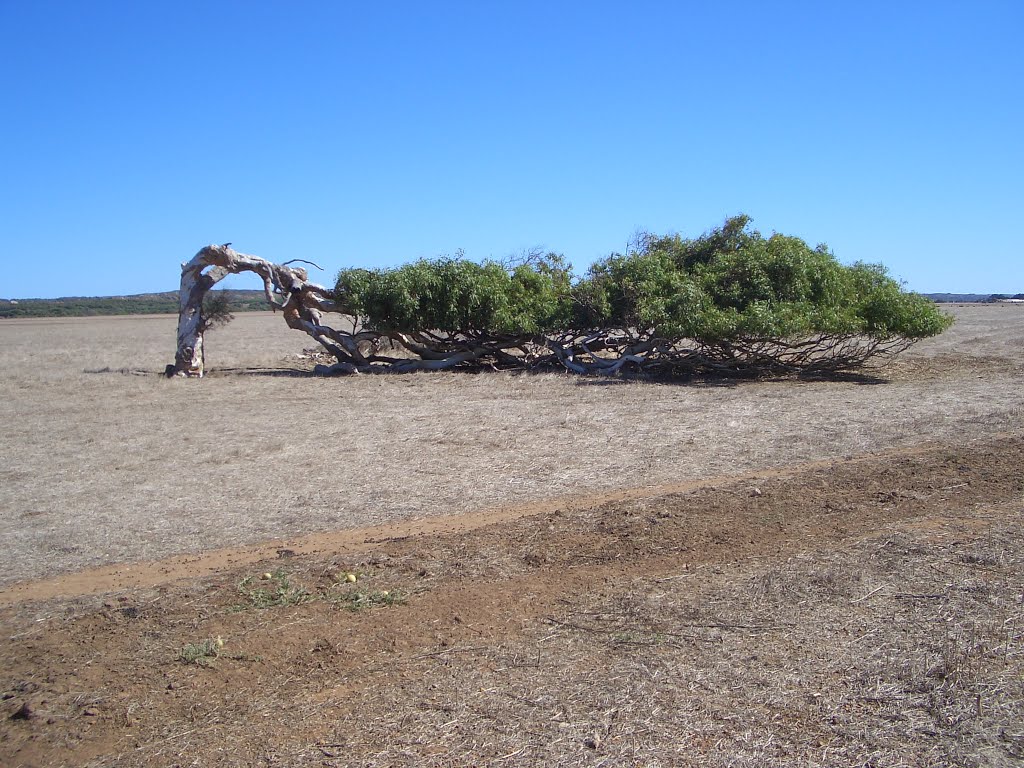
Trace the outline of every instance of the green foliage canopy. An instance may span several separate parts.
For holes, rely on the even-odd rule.
[[[344,312],[358,316],[367,328],[384,332],[418,333],[432,331],[471,336],[515,336],[626,329],[668,340],[691,339],[703,344],[720,345],[739,340],[790,340],[818,336],[862,336],[872,339],[919,339],[939,334],[952,321],[926,298],[903,290],[881,265],[842,265],[824,244],[813,248],[799,238],[775,233],[766,238],[751,227],[748,216],[738,215],[700,237],[689,239],[676,235],[643,237],[635,249],[597,261],[582,278],[574,279],[569,264],[557,254],[510,266],[492,262],[476,263],[461,257],[419,261],[390,270],[344,269],[338,276],[334,297]]]
[[[335,295],[344,312],[360,317],[366,326],[375,330],[412,333],[427,330],[467,334],[481,333],[522,336],[544,333],[565,325],[571,286],[571,270],[559,255],[549,254],[539,260],[510,267],[494,262],[477,263],[460,257],[418,261],[395,269],[370,271],[362,269],[343,270],[338,276]]]

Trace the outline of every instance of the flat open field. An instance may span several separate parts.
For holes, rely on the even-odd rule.
[[[0,321],[0,532],[7,557],[0,579],[0,682],[0,765],[1011,765],[1024,756],[1024,308],[1007,304],[951,307],[959,322],[943,336],[920,344],[889,368],[855,380],[659,384],[562,376],[432,374],[325,379],[308,376],[307,339],[270,314],[245,314],[207,339],[212,375],[201,381],[167,380],[158,375],[174,353],[172,316]]]

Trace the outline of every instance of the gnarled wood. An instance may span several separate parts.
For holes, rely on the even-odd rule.
[[[168,375],[202,377],[205,371],[204,334],[209,327],[203,312],[203,299],[211,288],[230,273],[253,272],[262,279],[268,304],[274,311],[281,309],[287,325],[307,333],[331,352],[347,356],[343,349],[331,344],[330,336],[320,324],[320,312],[331,306],[328,289],[308,281],[308,274],[303,268],[278,265],[258,257],[240,253],[225,245],[209,245],[200,250],[190,261],[182,264],[179,300],[179,316],[175,362],[167,371]],[[284,297],[281,304],[275,298],[276,294]]]

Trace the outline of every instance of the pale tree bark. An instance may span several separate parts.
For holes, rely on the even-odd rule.
[[[327,288],[308,281],[308,274],[304,268],[287,266],[297,260],[278,265],[258,257],[240,253],[225,245],[211,245],[203,248],[188,262],[182,264],[179,300],[179,316],[175,362],[167,367],[167,376],[203,377],[205,370],[204,335],[209,322],[203,313],[203,300],[210,289],[230,273],[253,272],[262,279],[268,304],[274,311],[281,309],[287,325],[307,333],[338,358],[341,365],[349,364],[351,355],[345,351],[345,344],[333,330],[320,324],[321,311],[336,311]]]

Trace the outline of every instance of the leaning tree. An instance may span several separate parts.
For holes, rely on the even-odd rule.
[[[520,369],[558,368],[578,373],[613,374],[624,370],[663,375],[774,375],[852,371],[905,350],[916,341],[942,332],[952,321],[927,299],[906,291],[877,264],[842,265],[824,244],[813,248],[799,238],[776,234],[764,238],[742,214],[697,238],[644,235],[626,254],[612,253],[577,279],[561,255],[535,253],[514,263],[474,262],[460,257],[418,261],[391,270],[344,269],[330,288],[311,282],[301,259],[278,264],[219,245],[206,246],[182,267],[177,353],[168,375],[203,376],[204,367],[203,335],[223,309],[210,309],[207,294],[226,275],[251,271],[262,278],[268,306],[281,312],[288,326],[309,334],[333,363],[316,367],[319,373],[399,372],[461,368]],[[346,317],[345,325],[324,323],[328,314]]]

